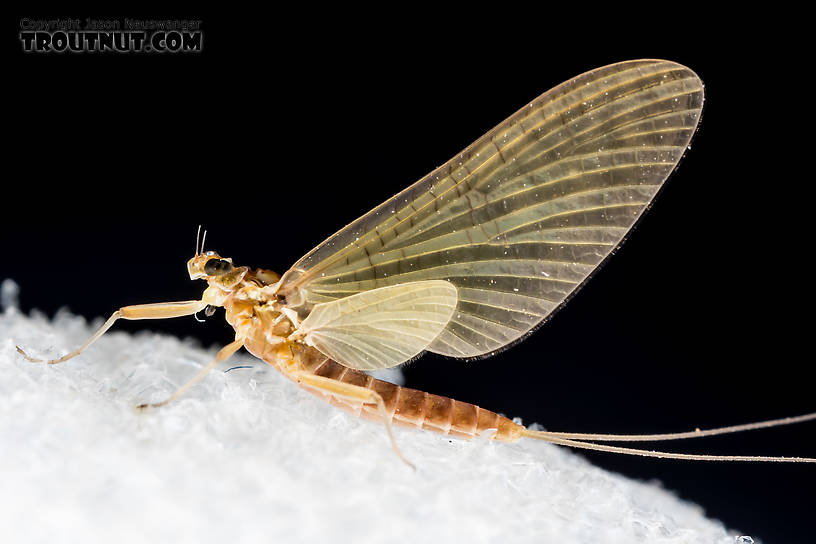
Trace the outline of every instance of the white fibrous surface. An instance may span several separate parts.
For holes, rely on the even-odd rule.
[[[162,408],[140,414],[135,405],[162,400],[213,358],[218,348],[202,349],[193,341],[148,332],[132,335],[112,330],[80,356],[59,365],[31,364],[14,350],[17,343],[37,357],[56,357],[78,347],[102,323],[60,312],[52,321],[41,315],[26,316],[15,308],[16,286],[7,280],[0,291],[5,308],[0,318],[0,542],[322,542],[387,543],[391,542],[734,543],[736,534],[706,517],[698,506],[681,501],[655,483],[638,482],[598,469],[572,451],[532,440],[511,444],[459,440],[428,432],[402,428],[394,429],[404,455],[418,467],[415,473],[393,453],[382,426],[346,414],[303,391],[266,364],[241,351],[175,402]]]

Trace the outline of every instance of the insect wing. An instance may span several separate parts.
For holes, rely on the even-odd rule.
[[[442,278],[457,286],[459,297],[455,315],[427,350],[455,357],[471,357],[489,354],[521,338],[550,315],[571,295],[618,245],[651,202],[686,150],[700,118],[703,102],[703,83],[690,69],[675,63],[656,60],[637,60],[611,65],[583,74],[547,92],[503,122],[443,166],[327,239],[293,266],[282,278],[280,292],[303,314],[315,305],[389,285]]]
[[[449,322],[457,304],[457,288],[447,281],[434,280],[409,283],[369,290],[344,298],[316,305],[298,329],[308,344],[314,346],[325,355],[348,367],[361,370],[370,370],[390,368],[406,362],[420,354],[439,336]]]

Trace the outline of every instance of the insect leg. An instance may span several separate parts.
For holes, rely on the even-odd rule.
[[[388,414],[382,396],[370,389],[342,382],[337,380],[300,371],[293,373],[292,377],[302,386],[316,390],[324,394],[343,400],[365,404],[376,404],[382,417],[392,446],[395,452],[402,461],[415,470],[417,468],[406,459],[397,446]]]
[[[136,305],[123,307],[113,313],[98,331],[87,341],[77,349],[59,358],[47,361],[30,357],[18,345],[16,348],[18,352],[31,362],[46,362],[50,364],[61,363],[78,355],[106,332],[114,323],[118,319],[138,320],[143,319],[161,319],[192,315],[204,309],[207,305],[203,300],[191,301],[167,302]]]
[[[138,409],[144,409],[150,407],[159,407],[167,404],[182,395],[186,390],[199,381],[217,364],[227,359],[239,350],[243,345],[243,339],[241,338],[225,346],[219,351],[214,360],[203,368],[192,378],[186,383],[175,391],[172,395],[163,401],[156,403],[147,403],[137,406]]]

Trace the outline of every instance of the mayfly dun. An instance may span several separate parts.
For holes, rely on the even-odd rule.
[[[580,434],[531,430],[493,412],[468,403],[399,386],[372,377],[366,371],[397,367],[428,351],[456,358],[486,357],[521,340],[563,305],[613,252],[649,206],[688,147],[702,112],[704,92],[701,78],[683,65],[659,60],[637,60],[610,65],[582,74],[541,95],[441,167],[325,240],[283,274],[240,266],[199,244],[187,265],[190,277],[209,283],[200,300],[128,306],[118,309],[84,345],[48,364],[61,363],[83,352],[119,319],[161,319],[212,312],[222,306],[236,338],[220,350],[214,360],[164,401],[140,407],[163,405],[173,400],[242,347],[274,367],[302,387],[355,414],[383,422],[394,449],[404,461],[390,427],[403,424],[460,437],[484,436],[507,443],[529,437],[567,446],[649,457],[714,461],[816,462],[813,458],[679,454],[607,445],[603,442],[675,440],[729,433],[816,419],[816,414],[714,429],[655,435]]]

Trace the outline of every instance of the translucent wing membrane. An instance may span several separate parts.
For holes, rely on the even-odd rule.
[[[363,370],[372,370],[394,367],[419,355],[435,340],[448,324],[457,304],[457,288],[447,281],[435,280],[408,283],[366,291],[335,301],[317,304],[306,319],[302,322],[299,330],[304,336],[306,343],[315,347],[325,355],[348,367]]]
[[[559,307],[618,245],[650,203],[683,154],[699,121],[703,102],[703,84],[689,68],[667,61],[641,60],[612,65],[583,74],[543,94],[435,171],[326,240],[292,267],[283,277],[280,292],[305,315],[313,306],[385,286],[435,279],[447,280],[458,288],[458,304],[454,315],[428,349],[457,358],[489,354],[522,337]]]

